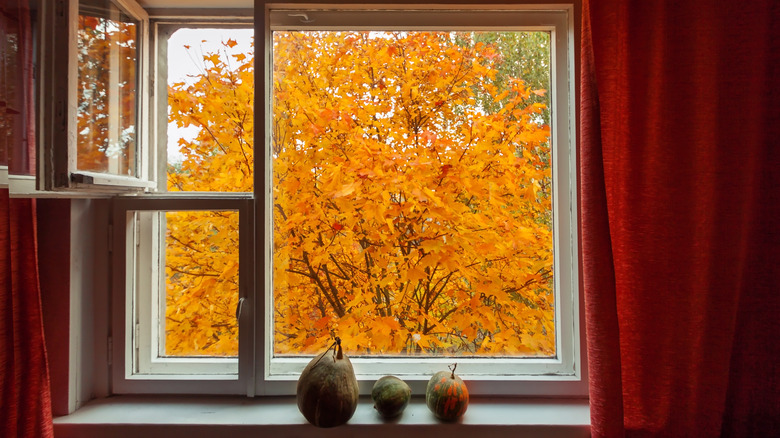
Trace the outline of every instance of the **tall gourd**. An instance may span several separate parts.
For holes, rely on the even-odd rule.
[[[298,381],[297,388],[297,404],[300,411],[311,424],[320,427],[332,427],[344,424],[351,418],[356,409],[359,395],[358,384],[351,362],[343,353],[340,339],[336,337],[336,342],[324,352],[313,359],[304,369]]]

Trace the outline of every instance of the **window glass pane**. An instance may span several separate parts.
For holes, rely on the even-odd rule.
[[[168,139],[167,150],[169,191],[251,192],[253,188],[253,114],[254,78],[253,29],[182,28],[173,33],[168,41]]]
[[[136,176],[137,129],[138,45],[139,22],[121,11],[110,1],[90,0],[79,4],[78,48],[77,170],[129,176]]]
[[[165,270],[164,319],[161,314],[163,338],[160,343],[160,356],[176,357],[187,356],[238,356],[238,324],[236,313],[239,297],[239,215],[237,211],[177,211],[165,213]]]
[[[550,33],[544,32],[407,32],[278,31],[273,33],[272,121],[273,239],[273,351],[276,356],[320,353],[336,334],[350,355],[378,355],[552,357],[556,355],[553,278],[552,175],[549,101],[550,73]]]

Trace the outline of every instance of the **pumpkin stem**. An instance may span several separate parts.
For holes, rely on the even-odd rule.
[[[455,377],[455,370],[457,366],[457,363],[452,364],[447,367],[451,370],[451,378],[454,379]]]

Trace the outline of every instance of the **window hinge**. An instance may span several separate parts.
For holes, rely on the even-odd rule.
[[[112,365],[113,361],[113,341],[112,337],[108,337],[107,340],[107,359],[108,365]]]
[[[140,216],[137,212],[135,215],[135,225],[133,234],[136,248],[140,247],[141,242],[140,241],[140,236],[141,220]]]

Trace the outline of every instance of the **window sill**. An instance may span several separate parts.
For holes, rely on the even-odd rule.
[[[467,412],[459,422],[453,424],[441,423],[428,411],[423,398],[415,397],[401,416],[393,421],[383,421],[373,409],[370,398],[362,398],[356,412],[347,425],[329,429],[320,429],[308,424],[298,410],[294,397],[261,397],[257,398],[227,397],[118,396],[93,401],[70,415],[59,417],[54,420],[55,435],[59,438],[92,436],[133,437],[142,436],[146,438],[178,436],[203,437],[225,437],[228,432],[231,438],[257,437],[259,432],[273,436],[337,437],[348,436],[397,437],[400,432],[405,438],[437,436],[440,431],[450,438],[479,435],[494,437],[590,437],[588,400],[481,398],[472,399]]]

